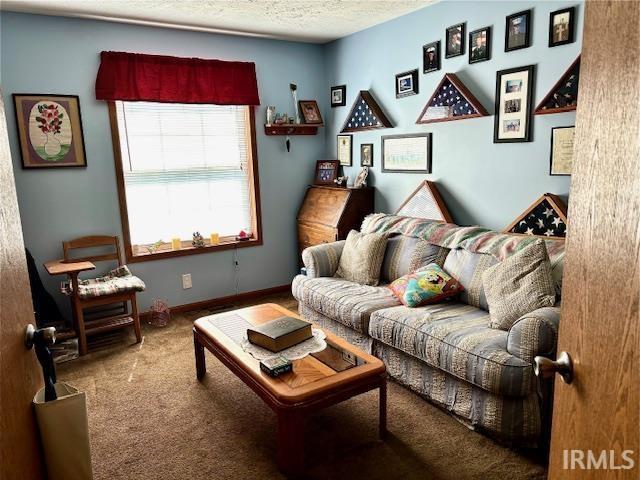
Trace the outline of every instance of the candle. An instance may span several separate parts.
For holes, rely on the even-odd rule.
[[[217,233],[211,233],[210,237],[210,241],[211,245],[218,245],[219,243],[219,234]]]
[[[181,239],[179,238],[174,238],[171,240],[172,250],[180,250],[181,248]]]

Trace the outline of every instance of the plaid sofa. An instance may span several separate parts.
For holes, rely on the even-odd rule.
[[[490,328],[488,308],[481,281],[482,271],[501,260],[500,255],[473,250],[467,237],[451,249],[417,236],[406,235],[413,232],[398,233],[388,244],[380,277],[387,283],[432,261],[440,264],[463,284],[466,292],[456,301],[414,308],[403,307],[384,285],[376,287],[359,285],[334,277],[344,242],[338,242],[311,247],[302,252],[307,274],[295,276],[292,285],[293,294],[298,301],[301,316],[315,322],[385,361],[389,375],[439,406],[450,411],[470,427],[512,445],[534,445],[539,442],[542,429],[542,412],[546,410],[537,379],[533,371],[533,358],[537,355],[553,355],[555,351],[560,308],[556,307],[543,308],[524,315],[507,331]],[[367,231],[367,219],[362,230]],[[510,251],[519,250],[517,244]]]

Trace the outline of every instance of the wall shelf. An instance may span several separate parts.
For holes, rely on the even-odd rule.
[[[324,126],[321,124],[282,124],[278,125],[274,124],[264,124],[265,134],[271,136],[278,135],[282,136],[289,135],[316,135],[319,127]]]

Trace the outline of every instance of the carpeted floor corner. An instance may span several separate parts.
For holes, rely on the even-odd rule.
[[[274,415],[257,396],[211,355],[207,353],[207,374],[201,383],[195,379],[191,326],[194,319],[215,312],[199,311],[174,316],[169,326],[162,328],[145,327],[143,344],[133,344],[133,334],[127,331],[116,336],[110,344],[94,346],[89,355],[57,366],[59,380],[68,382],[87,393],[94,476],[95,480],[268,479],[284,479],[275,466],[276,424]],[[488,438],[469,430],[447,414],[398,384],[390,382],[388,396],[388,416],[389,438],[383,442],[377,436],[377,392],[370,392],[320,412],[307,421],[305,433],[306,470],[305,479],[546,479],[546,468],[534,453],[525,455],[498,445]],[[296,301],[289,295],[268,296],[256,303],[275,302],[295,311]]]

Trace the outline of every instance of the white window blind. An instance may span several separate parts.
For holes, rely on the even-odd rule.
[[[222,237],[236,235],[243,229],[249,232],[252,224],[252,214],[248,163],[251,153],[247,106],[224,106],[205,104],[181,104],[117,101],[116,106],[131,241],[132,245],[150,244],[160,240],[167,242],[174,238],[191,239],[193,232],[198,231],[206,238],[214,231]]]

